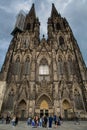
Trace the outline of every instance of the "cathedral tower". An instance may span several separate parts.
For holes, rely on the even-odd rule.
[[[61,16],[57,11],[53,3],[52,6],[51,15],[48,19],[48,26],[47,24],[48,32],[48,39],[46,40],[44,36],[41,40],[39,36],[40,30],[40,24],[39,20],[36,16],[35,8],[33,4],[28,14],[26,15],[21,12],[18,15],[14,30],[12,32],[13,37],[6,55],[5,61],[2,67],[0,75],[0,83],[6,84],[3,86],[5,93],[2,102],[2,107],[1,112],[8,112],[17,113],[20,118],[26,118],[35,114],[42,116],[52,114],[60,115],[64,118],[68,119],[74,117],[76,113],[80,113],[81,117],[87,112],[87,74],[86,67],[79,48],[77,42],[74,37],[73,33],[66,19],[61,17]]]

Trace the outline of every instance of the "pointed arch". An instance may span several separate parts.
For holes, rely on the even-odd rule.
[[[39,64],[41,63],[39,62],[43,59],[46,59],[49,65],[51,64],[51,58],[49,54],[50,53],[45,52],[47,53],[44,53],[44,56],[40,54],[42,52],[39,53],[37,59],[38,57],[37,62]]]
[[[23,97],[23,100],[27,101],[26,100],[28,97],[29,99],[30,91],[29,90],[30,86],[29,82],[26,78],[26,76],[22,81],[19,87],[19,91],[18,89],[19,92],[17,96],[18,100],[19,98],[19,103],[21,99],[22,100]]]
[[[26,57],[24,65],[24,75],[28,75],[30,70],[30,58],[29,57],[30,56]]]
[[[59,57],[58,60],[58,74],[61,75],[63,74],[63,62],[61,57]]]
[[[21,68],[20,61],[20,57],[18,55],[16,59],[15,58],[14,69],[14,75],[20,75]]]
[[[52,101],[50,97],[45,93],[44,93],[42,94],[38,97],[38,98],[36,102],[36,107],[39,107],[39,109],[42,103],[42,106],[44,102],[46,106],[44,107],[49,107],[47,108],[52,107]]]
[[[69,103],[68,99],[64,99],[62,102],[63,109],[66,110],[71,108],[70,101]]]
[[[64,39],[61,35],[59,38],[59,45],[63,47],[65,43],[64,40]]]
[[[49,67],[48,62],[46,58],[42,58],[40,61],[39,70],[39,75],[49,75]]]
[[[40,105],[40,109],[48,109],[49,107],[47,101],[43,99]]]
[[[73,74],[73,62],[71,57],[69,55],[67,64],[68,66],[68,73],[69,75]]]
[[[24,99],[22,99],[18,104],[18,109],[20,110],[24,109],[25,111],[26,107],[26,103]]]

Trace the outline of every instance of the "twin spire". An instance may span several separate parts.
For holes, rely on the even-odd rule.
[[[36,16],[35,6],[34,3],[33,3],[31,8],[27,15],[26,16],[21,13],[18,15],[17,20],[15,26],[15,27],[12,32],[11,34],[14,35],[18,32],[23,32],[21,31],[28,29],[26,30],[34,31],[34,29],[35,27],[39,29],[39,27],[40,23],[38,18]],[[52,19],[56,17],[59,17],[59,15],[56,9],[54,4],[52,4],[51,16],[50,16]],[[39,32],[38,33],[39,35]]]
[[[33,3],[31,8],[28,14],[27,14],[30,18],[31,16],[35,18],[36,18],[35,8],[34,3]],[[53,18],[54,17],[58,17],[59,15],[56,9],[54,4],[52,2],[52,4],[51,17]]]

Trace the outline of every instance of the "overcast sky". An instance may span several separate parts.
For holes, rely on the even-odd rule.
[[[54,3],[56,8],[61,15],[62,17],[66,17],[66,18],[69,23],[72,30],[77,41],[79,46],[82,53],[82,55],[87,67],[87,0],[0,0],[0,69],[4,61],[8,47],[12,38],[12,37],[10,34],[12,31],[14,27],[16,21],[16,17],[20,10],[22,10],[26,13],[29,11],[32,5],[32,3],[35,3],[36,14],[39,19],[39,20],[41,24],[40,29],[41,27],[41,34],[45,34],[46,37],[47,35],[47,20],[51,13],[52,3]]]

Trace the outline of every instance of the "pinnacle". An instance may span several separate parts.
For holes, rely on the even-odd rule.
[[[58,17],[59,15],[55,7],[54,3],[52,3],[52,6],[51,17]]]
[[[31,8],[28,14],[29,17],[33,17],[36,18],[35,8],[34,3],[33,3]]]

